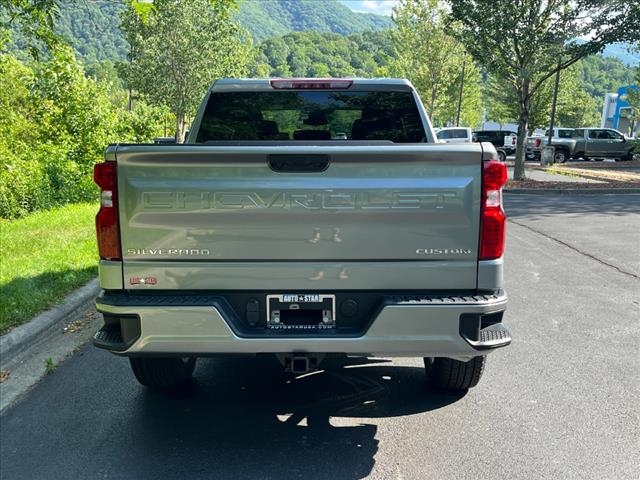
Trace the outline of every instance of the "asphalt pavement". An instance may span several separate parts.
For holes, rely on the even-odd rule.
[[[506,195],[506,205],[510,217],[505,277],[510,300],[505,319],[515,339],[511,346],[490,355],[485,376],[477,387],[457,396],[427,389],[420,359],[374,359],[328,364],[324,371],[292,379],[265,359],[200,359],[193,386],[179,394],[162,394],[145,390],[135,382],[127,361],[86,345],[0,417],[0,478],[5,479],[291,479],[546,479],[638,479],[640,431],[640,195],[594,195],[576,196]]]

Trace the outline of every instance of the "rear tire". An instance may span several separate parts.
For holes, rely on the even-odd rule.
[[[563,149],[558,149],[554,154],[554,162],[557,163],[565,163],[569,157],[567,151]]]
[[[171,357],[161,358],[153,357],[145,358],[134,357],[130,359],[131,367],[139,383],[150,388],[167,389],[177,387],[186,383],[190,380],[195,367],[196,358],[185,358]]]
[[[477,356],[467,362],[464,362],[447,358],[424,358],[425,367],[430,383],[438,388],[460,390],[465,390],[473,387],[477,385],[483,373],[486,361],[486,356]]]

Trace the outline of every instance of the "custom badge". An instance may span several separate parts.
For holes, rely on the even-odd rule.
[[[151,276],[145,277],[141,277],[133,276],[135,277],[130,277],[129,282],[130,285],[156,285],[157,281],[156,277]]]

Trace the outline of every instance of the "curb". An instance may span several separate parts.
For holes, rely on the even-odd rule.
[[[97,296],[100,291],[98,279],[96,278],[85,285],[77,289],[68,295],[61,303],[49,310],[38,315],[28,322],[15,328],[8,333],[0,337],[0,357],[4,358],[15,355],[51,331],[56,324],[79,308],[84,304]]]
[[[569,195],[574,194],[578,195],[587,194],[640,194],[640,188],[590,188],[586,189],[582,188],[572,189],[542,188],[532,189],[514,188],[516,189],[506,189],[502,191],[506,194],[558,194]]]

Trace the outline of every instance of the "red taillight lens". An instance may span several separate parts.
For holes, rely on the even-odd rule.
[[[351,87],[353,80],[347,79],[322,79],[304,78],[302,79],[278,79],[270,80],[271,87],[275,89],[333,89],[331,90],[340,89],[347,89]]]
[[[539,138],[534,140],[534,146],[537,147],[535,148],[540,147],[541,143],[541,138],[540,140]]]
[[[501,257],[504,253],[506,217],[502,205],[502,187],[507,183],[507,168],[505,164],[495,160],[484,162],[482,180],[482,211],[479,260],[493,260]]]
[[[483,173],[483,188],[486,190],[498,190],[507,183],[507,171],[506,164],[496,160],[492,160],[490,161],[484,162]]]
[[[119,224],[117,194],[117,168],[115,162],[105,162],[94,165],[94,182],[101,188],[100,199],[101,202],[100,209],[96,217],[96,226],[99,254],[101,259],[112,260],[121,260],[121,254]]]
[[[512,145],[516,145],[517,139],[516,137],[512,137]]]

